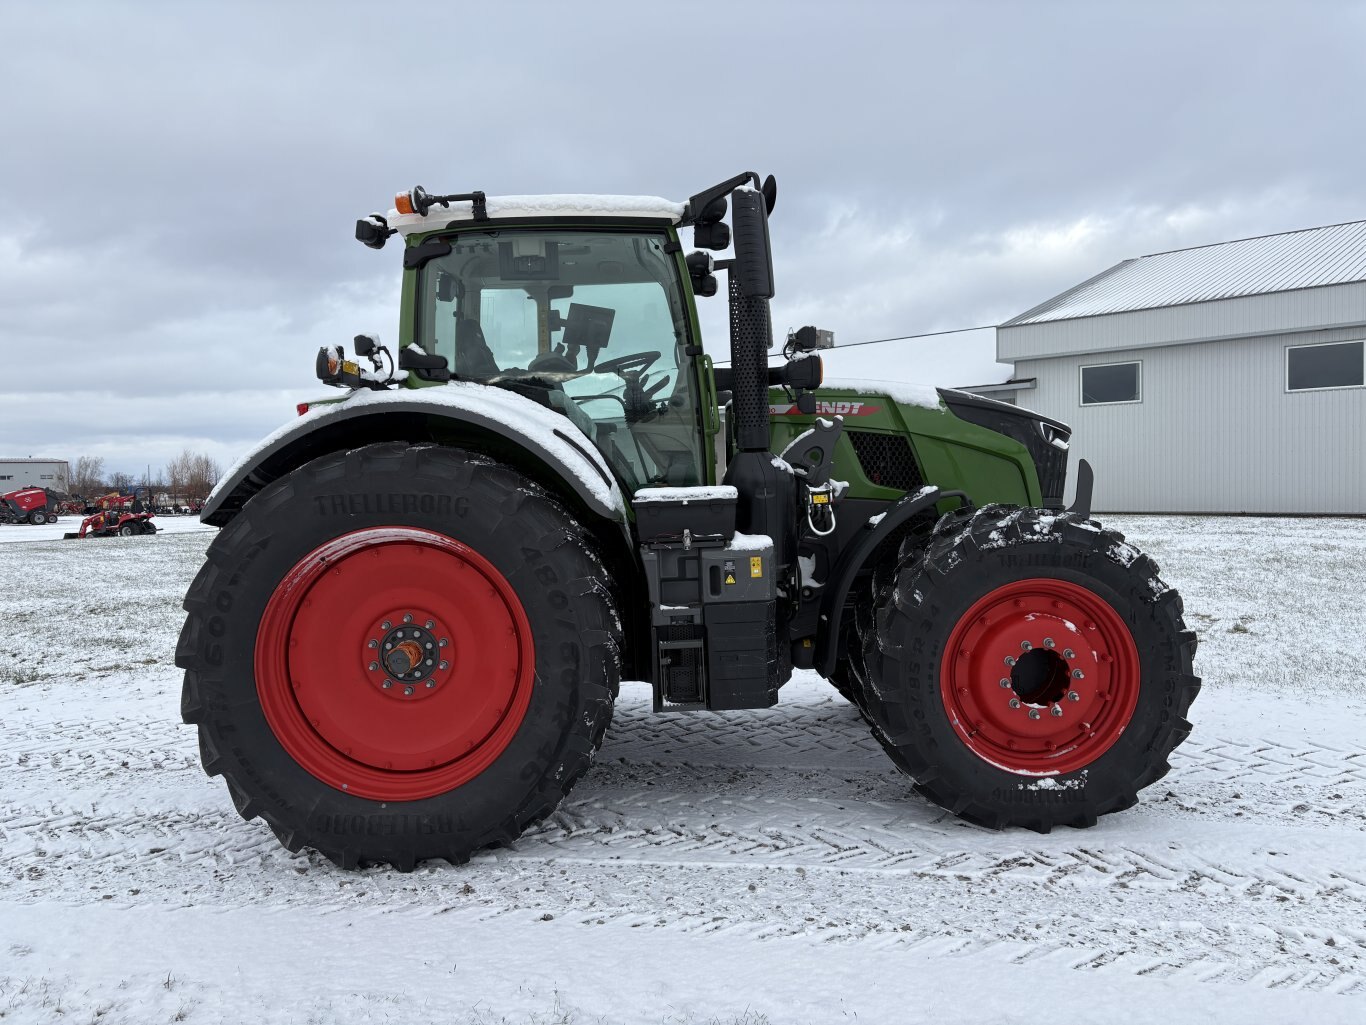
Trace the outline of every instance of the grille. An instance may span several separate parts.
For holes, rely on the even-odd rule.
[[[879,486],[909,492],[916,490],[923,486],[924,482],[908,441],[902,436],[852,430],[846,430],[846,435],[850,440],[865,477],[872,483]]]
[[[668,704],[694,704],[704,701],[703,649],[701,644],[704,631],[700,625],[675,625],[657,627],[661,659],[667,657],[668,665],[662,671],[662,697]]]

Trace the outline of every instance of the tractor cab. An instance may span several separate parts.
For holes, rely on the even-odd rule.
[[[628,487],[704,483],[701,405],[693,314],[671,230],[667,226],[587,229],[528,227],[497,230],[469,222],[453,233],[430,236],[427,252],[446,251],[422,260],[415,270],[412,337],[425,353],[441,356],[456,379],[502,386],[564,413],[596,445]]]

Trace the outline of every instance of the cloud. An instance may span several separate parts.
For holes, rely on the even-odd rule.
[[[399,266],[394,249],[371,253],[350,239],[353,218],[389,204],[393,191],[419,182],[434,190],[640,192],[681,197],[747,167],[778,174],[776,328],[817,323],[846,341],[995,322],[1020,312],[1127,256],[1366,216],[1361,134],[1343,130],[1340,98],[1362,95],[1366,73],[1356,55],[1366,22],[1361,5],[1319,4],[1312,19],[1283,4],[1191,4],[1130,7],[1089,3],[936,5],[756,2],[723,13],[636,4],[512,4],[403,10],[375,4],[3,5],[0,32],[10,44],[0,68],[0,139],[0,450],[73,456],[95,449],[129,471],[190,444],[233,456],[310,395],[314,351],[368,329],[396,339]],[[723,302],[702,303],[711,348],[724,350]]]

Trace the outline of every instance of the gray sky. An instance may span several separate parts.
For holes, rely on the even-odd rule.
[[[109,469],[154,470],[186,445],[229,462],[321,390],[311,375],[316,348],[370,329],[390,343],[397,337],[398,248],[373,253],[353,241],[353,221],[417,182],[434,191],[644,193],[679,199],[745,168],[777,175],[775,329],[815,322],[842,342],[1000,322],[1130,255],[1366,217],[1366,146],[1360,126],[1366,10],[1361,3],[960,3],[530,4],[0,3],[0,455],[105,456]],[[940,384],[968,384],[985,359],[948,339],[886,349],[886,376]],[[714,333],[707,344],[720,357],[726,339]]]

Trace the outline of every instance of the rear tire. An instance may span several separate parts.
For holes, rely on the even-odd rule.
[[[944,519],[927,546],[903,559],[892,587],[876,598],[872,625],[863,624],[861,640],[867,671],[865,710],[881,743],[924,796],[967,820],[993,828],[1021,826],[1047,833],[1054,825],[1090,826],[1100,816],[1132,806],[1139,791],[1167,774],[1169,754],[1191,731],[1185,715],[1201,684],[1191,668],[1197,639],[1184,625],[1181,597],[1160,580],[1156,563],[1123,541],[1123,536],[1073,514],[995,506],[978,511],[967,522]]]
[[[619,678],[617,618],[606,575],[582,525],[536,483],[510,468],[460,449],[387,443],[317,458],[261,491],[215,539],[184,603],[188,614],[177,648],[177,664],[185,669],[182,718],[198,727],[204,769],[223,776],[239,814],[262,817],[291,852],[310,846],[344,868],[377,861],[405,870],[431,857],[462,862],[482,847],[510,842],[553,810],[588,768],[609,724]],[[417,655],[406,668],[392,660],[410,646]],[[423,659],[424,649],[446,653],[439,666]]]
[[[132,524],[125,523],[118,528],[118,532],[119,536],[128,537],[132,536],[139,531],[137,531]]]

